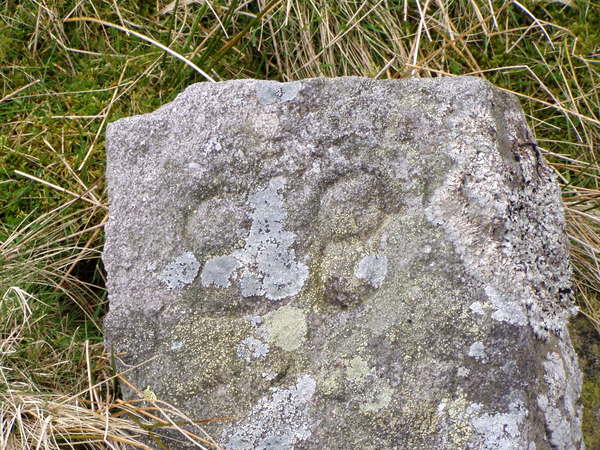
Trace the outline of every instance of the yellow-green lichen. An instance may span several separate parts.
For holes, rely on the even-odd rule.
[[[448,440],[452,443],[454,448],[465,448],[468,442],[473,435],[474,431],[469,422],[473,415],[468,412],[470,404],[466,399],[464,393],[459,392],[455,399],[443,398],[438,407],[438,416],[443,418],[442,420],[449,425]]]
[[[350,360],[349,365],[346,369],[346,376],[348,380],[356,382],[361,383],[365,381],[365,377],[371,374],[371,370],[368,365],[366,361],[359,356],[356,356]]]
[[[268,333],[268,342],[286,351],[293,351],[299,348],[306,341],[307,326],[305,314],[302,310],[288,305],[280,308],[265,315],[264,320],[265,327]]]
[[[244,319],[230,320],[220,318],[196,317],[192,319],[183,321],[175,327],[172,333],[172,341],[179,343],[177,354],[177,360],[186,363],[186,370],[179,371],[173,371],[174,377],[170,386],[171,394],[176,395],[192,394],[199,389],[221,383],[234,372],[242,371],[244,363],[235,352],[235,348],[243,338],[251,333],[251,326]]]
[[[341,369],[332,369],[329,371],[324,371],[319,380],[318,381],[318,385],[320,393],[325,396],[334,396],[339,393],[343,388],[344,382],[344,377]]]
[[[402,415],[407,422],[410,423],[410,428],[415,437],[427,437],[435,435],[439,421],[434,407],[430,403],[421,401],[415,398],[411,398],[407,396],[402,407]]]
[[[392,397],[394,393],[394,389],[389,386],[385,385],[381,385],[374,389],[373,397],[373,401],[363,403],[359,407],[360,411],[365,414],[370,413],[375,413],[387,407],[391,403]]]

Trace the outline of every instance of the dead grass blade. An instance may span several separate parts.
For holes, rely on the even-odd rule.
[[[96,23],[114,28],[129,34],[131,34],[157,47],[183,62],[203,76],[210,82],[215,82],[215,80],[205,72],[192,62],[173,50],[153,39],[138,32],[122,26],[103,20],[91,17],[72,17],[64,20],[64,22],[70,22],[87,21]]]

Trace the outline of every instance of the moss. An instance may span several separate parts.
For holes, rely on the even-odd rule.
[[[583,380],[581,400],[583,407],[583,415],[582,428],[584,436],[584,440],[587,448],[592,449],[600,448],[600,336],[588,319],[582,316],[579,316],[571,322],[570,333],[573,341],[574,347],[579,357],[579,361],[583,376]]]
[[[584,379],[581,400],[584,406],[584,410],[582,428],[587,449],[596,449],[600,448],[600,376],[588,377]]]

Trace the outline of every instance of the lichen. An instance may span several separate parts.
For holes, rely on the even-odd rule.
[[[212,285],[225,288],[230,286],[230,278],[233,273],[239,266],[239,263],[233,256],[227,255],[225,256],[215,257],[208,260],[205,265],[201,274],[201,282],[204,287]]]
[[[392,397],[395,392],[391,387],[384,385],[375,387],[370,394],[372,397],[372,401],[368,401],[363,403],[359,406],[360,411],[364,414],[372,413],[376,413],[385,408],[391,403]]]
[[[181,349],[184,345],[183,342],[179,341],[173,341],[170,347],[171,350],[173,351],[177,351]]]
[[[436,428],[438,425],[442,428],[437,431],[444,435],[446,440],[451,444],[450,448],[467,448],[467,444],[475,432],[469,421],[472,417],[472,413],[469,409],[469,404],[463,391],[459,390],[453,398],[443,398],[437,406],[436,416]]]
[[[441,434],[447,440],[448,448],[461,448],[495,450],[519,450],[532,447],[526,444],[529,438],[525,434],[526,424],[525,420],[530,414],[521,400],[515,400],[509,403],[508,412],[485,412],[484,406],[478,403],[469,403],[462,391],[457,392],[455,398],[445,398],[438,404],[437,413]]]
[[[557,352],[550,352],[543,363],[544,373],[544,379],[548,388],[545,394],[538,395],[537,400],[538,407],[543,411],[546,424],[549,432],[550,442],[558,449],[574,448],[574,439],[580,437],[581,422],[579,409],[576,404],[579,393],[568,380],[575,376],[579,376],[569,364],[565,364],[562,357]]]
[[[172,290],[181,289],[194,281],[199,269],[199,263],[192,252],[186,252],[179,256],[172,262],[166,266],[158,276],[159,279],[166,284],[167,288]]]
[[[505,450],[520,450],[524,448],[524,439],[522,435],[521,427],[525,419],[529,413],[521,401],[514,401],[509,406],[509,411],[505,413],[497,413],[493,414],[487,413],[479,414],[470,421],[474,429],[483,439],[479,448]],[[477,404],[471,404],[471,410],[477,411],[481,406]]]
[[[383,282],[386,276],[388,268],[388,261],[386,255],[370,254],[361,259],[357,264],[355,270],[355,276],[360,279],[367,281],[372,287],[379,288]]]
[[[259,81],[256,86],[256,93],[259,103],[264,106],[276,103],[289,101],[294,99],[300,91],[302,87],[302,82],[294,82],[282,83],[274,81]]]
[[[255,338],[251,337],[247,337],[241,341],[236,348],[237,355],[241,358],[248,362],[257,359],[265,357],[269,351],[269,345]]]
[[[358,382],[362,382],[365,377],[371,373],[371,371],[368,365],[367,361],[358,356],[351,359],[347,368],[346,369],[346,378],[350,381]]]
[[[527,324],[527,319],[523,307],[518,302],[517,298],[512,298],[506,294],[500,294],[496,289],[491,286],[486,286],[485,291],[495,310],[492,314],[492,318],[498,321],[506,322],[515,325],[523,326]]]
[[[241,295],[245,297],[264,296],[273,301],[296,295],[302,288],[308,276],[308,267],[304,264],[296,261],[296,254],[292,247],[296,235],[283,229],[286,214],[280,192],[285,184],[285,179],[280,177],[272,180],[267,187],[250,195],[248,201],[253,210],[251,215],[252,223],[244,248],[227,255],[209,259],[205,265],[202,274],[202,284],[206,287],[213,285],[220,287],[228,287],[232,276],[238,268],[242,268],[240,283]]]
[[[470,370],[467,368],[463,367],[459,367],[457,370],[457,375],[460,377],[466,377],[470,374]]]
[[[439,150],[453,160],[454,164],[445,177],[444,183],[434,191],[425,209],[427,220],[441,228],[460,256],[466,271],[484,288],[494,309],[492,319],[520,326],[529,325],[537,337],[546,340],[550,334],[558,335],[567,319],[573,314],[572,302],[568,295],[571,271],[568,262],[567,240],[564,231],[564,214],[561,207],[559,187],[545,164],[532,152],[515,160],[514,147],[516,140],[531,141],[531,133],[524,123],[523,113],[513,106],[505,109],[498,106],[507,101],[487,86],[475,101],[468,101],[478,109],[467,114],[461,112],[449,117],[449,122],[453,125],[466,120],[468,128],[502,130],[504,141],[499,141],[496,135],[479,135],[475,147],[472,138],[450,132],[448,142],[440,146]],[[493,172],[489,167],[505,167]]]
[[[238,357],[235,350],[242,340],[252,333],[252,327],[244,320],[223,320],[195,315],[186,318],[173,328],[170,339],[171,344],[168,348],[177,355],[173,355],[178,364],[184,364],[185,370],[171,370],[169,382],[169,395],[178,396],[185,398],[196,394],[199,390],[219,384],[223,378],[230,376],[233,372],[243,370],[247,363]]]
[[[471,303],[470,307],[469,307],[472,312],[476,314],[483,315],[485,312],[482,303],[478,301]]]
[[[242,287],[242,296],[265,295],[268,299],[276,300],[295,295],[299,292],[308,276],[308,269],[306,265],[296,262],[295,251],[291,247],[294,242],[295,234],[290,232],[284,231],[283,226],[286,213],[283,206],[283,200],[279,192],[285,185],[285,178],[274,178],[270,183],[268,187],[251,195],[248,201],[254,210],[252,216],[253,222],[241,259],[249,258],[253,261],[256,268],[252,269],[247,265],[241,279],[246,283]]]
[[[472,357],[480,361],[481,362],[487,362],[487,357],[484,344],[480,341],[473,343],[470,347],[468,352],[468,356]]]
[[[250,450],[293,449],[295,444],[304,441],[310,437],[314,423],[310,418],[309,409],[311,400],[316,390],[316,382],[310,375],[303,375],[297,379],[296,384],[286,388],[271,388],[271,398],[264,397],[260,399],[242,424],[231,427],[223,432],[223,441],[227,442],[225,447],[230,450]]]
[[[267,340],[274,345],[286,351],[294,351],[301,347],[306,338],[307,327],[305,314],[303,310],[288,305],[271,312],[264,316],[264,328],[267,332]]]
[[[543,349],[561,355],[566,379],[574,382],[566,355],[552,340],[541,346],[526,325],[546,326],[560,300],[554,297],[564,279],[561,247],[553,201],[537,178],[524,187],[512,174],[513,162],[502,121],[489,116],[494,99],[479,87],[452,93],[442,86],[424,91],[410,80],[382,85],[374,81],[308,80],[300,102],[290,101],[297,93],[287,85],[250,81],[198,89],[166,124],[189,117],[195,120],[181,133],[169,135],[176,145],[162,148],[157,161],[172,160],[172,171],[148,180],[170,189],[168,194],[148,203],[154,233],[147,254],[162,264],[161,256],[177,248],[192,249],[204,265],[194,288],[181,293],[154,292],[156,270],[138,273],[117,261],[119,289],[142,300],[119,313],[120,303],[113,303],[113,337],[132,365],[151,355],[160,355],[135,373],[142,386],[151,385],[159,395],[201,419],[221,410],[223,416],[239,417],[240,423],[212,423],[215,438],[230,448],[322,448],[339,445],[356,448],[500,448],[522,428],[521,448],[528,448],[532,438],[543,448],[550,427],[561,428],[560,417],[546,420],[536,404],[536,395],[547,394],[546,405],[567,417],[571,411],[561,398],[578,396],[560,376],[556,395],[548,393],[539,352]],[[146,241],[139,239],[125,256],[134,263]],[[510,404],[520,400],[533,412],[526,419]],[[237,115],[221,114],[231,91]],[[127,311],[143,310],[144,320],[132,323]],[[549,306],[549,315],[530,315],[531,307]],[[145,314],[153,300],[156,314]],[[408,89],[396,89],[396,83],[407,83]],[[169,208],[174,199],[182,199],[176,208]],[[361,85],[376,86],[377,95]]]

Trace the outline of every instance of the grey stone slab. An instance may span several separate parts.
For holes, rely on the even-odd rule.
[[[552,171],[531,145],[532,137],[516,99],[478,79],[468,77],[379,81],[361,78],[315,79],[287,83],[247,80],[192,85],[170,103],[150,114],[122,119],[108,126],[107,146],[110,213],[104,259],[108,274],[110,309],[105,321],[106,345],[123,355],[123,368],[147,362],[128,374],[135,384],[176,405],[193,418],[238,417],[239,421],[207,423],[206,430],[227,449],[566,449],[581,448],[580,371],[565,324],[575,310],[570,299],[568,251],[559,189]],[[186,444],[171,442],[172,448],[184,448]]]

